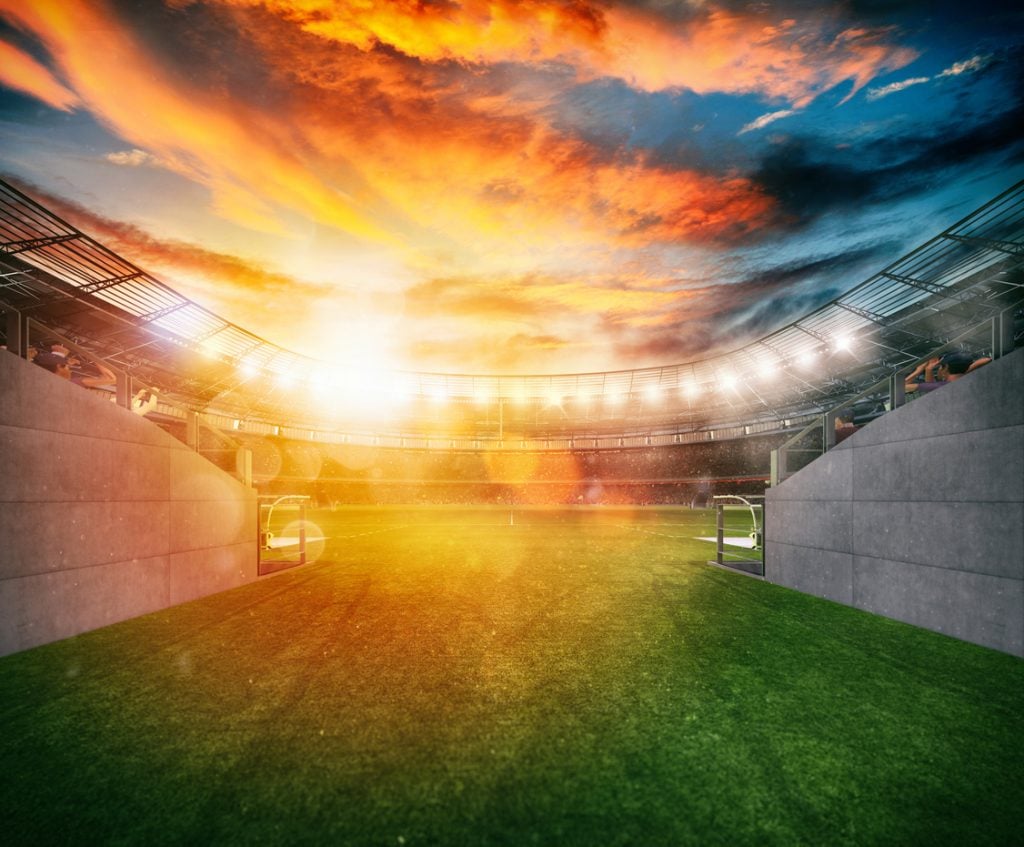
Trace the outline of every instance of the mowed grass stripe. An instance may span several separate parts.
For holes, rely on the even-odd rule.
[[[709,544],[670,536],[685,527],[713,535],[713,513],[682,510],[529,510],[513,525],[473,524],[482,511],[397,510],[313,512],[328,541],[322,561],[245,587],[1,660],[3,795],[9,830],[22,842],[465,844],[1010,843],[1024,802],[1020,780],[1007,779],[1022,762],[1024,672],[1020,660],[706,566]],[[343,539],[359,523],[384,529],[391,520],[396,531]]]

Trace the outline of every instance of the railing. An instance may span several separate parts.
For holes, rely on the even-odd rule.
[[[864,401],[874,398],[877,406],[882,406],[882,413],[891,411],[905,404],[905,380],[919,363],[914,362],[900,368],[885,378],[826,412],[771,452],[770,485],[775,487],[798,470],[790,459],[797,456],[810,457],[801,467],[834,447],[836,442],[835,422],[843,412]],[[1014,350],[1014,313],[1024,306],[1023,299],[976,325],[921,358],[927,359],[955,349],[965,340],[988,330],[988,345],[993,361]],[[820,443],[813,446],[799,446],[811,436],[817,437],[820,433]]]

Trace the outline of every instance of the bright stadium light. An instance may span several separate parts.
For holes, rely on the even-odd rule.
[[[253,379],[261,372],[257,364],[251,360],[245,360],[239,363],[238,368],[241,375],[247,379]]]
[[[644,396],[647,401],[652,402],[660,402],[663,395],[662,389],[660,385],[649,385],[644,391]]]
[[[388,391],[393,398],[397,401],[404,402],[408,402],[415,396],[416,392],[414,382],[409,376],[402,374],[392,375],[388,381]]]
[[[803,368],[809,368],[814,364],[816,357],[816,352],[812,350],[807,350],[796,357],[796,363]]]
[[[839,352],[849,352],[852,346],[852,341],[850,337],[846,335],[843,335],[836,338],[835,342],[835,349]]]
[[[393,404],[402,404],[406,403],[411,399],[412,393],[408,378],[401,376],[392,375],[383,382],[381,391],[386,399]]]
[[[695,382],[691,382],[684,384],[681,388],[681,394],[688,399],[692,399],[700,395],[701,391],[701,388],[699,384]]]
[[[735,390],[738,383],[737,377],[734,374],[728,373],[722,375],[719,380],[720,385],[723,390]]]
[[[326,369],[321,367],[314,367],[308,372],[307,381],[313,391],[317,392],[326,391],[337,384],[335,377]]]
[[[621,392],[609,392],[604,395],[604,400],[607,405],[614,406],[618,406],[625,402],[625,394]]]

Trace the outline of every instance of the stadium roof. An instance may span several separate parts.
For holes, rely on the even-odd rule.
[[[1024,294],[1024,182],[1018,183],[954,225],[810,314],[726,355],[664,366],[594,373],[498,375],[379,371],[370,361],[361,372],[336,373],[330,362],[313,360],[273,344],[207,310],[79,230],[7,183],[0,182],[0,303],[60,333],[147,384],[159,386],[165,398],[191,409],[280,426],[397,436],[407,434],[500,439],[513,432],[525,438],[576,437],[614,433],[684,433],[728,425],[758,425],[825,411],[1018,301]]]

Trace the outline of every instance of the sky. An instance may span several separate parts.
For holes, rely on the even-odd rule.
[[[407,0],[334,3],[318,0],[0,0],[0,175],[107,246],[220,316],[288,349],[329,362],[450,373],[574,373],[686,363],[738,348],[832,300],[1024,177],[1024,14],[1009,3],[878,0],[762,2],[542,0]]]

